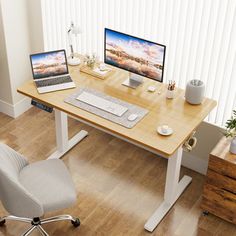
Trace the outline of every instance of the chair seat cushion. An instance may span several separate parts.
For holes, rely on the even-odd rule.
[[[73,204],[76,200],[76,192],[70,175],[66,167],[62,161],[57,159],[47,160],[41,161],[34,163],[28,165],[22,169],[19,176],[19,180],[24,187],[36,198],[42,203],[43,207],[45,213],[50,211],[59,210],[68,207]]]

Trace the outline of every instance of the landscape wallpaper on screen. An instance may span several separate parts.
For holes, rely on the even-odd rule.
[[[31,57],[34,76],[35,79],[37,79],[52,76],[61,75],[59,74],[67,73],[67,68],[65,56],[64,51],[60,51],[58,52],[51,52],[49,53],[32,55]]]
[[[130,36],[117,32],[109,30],[106,30],[106,62],[113,65],[127,70],[156,80],[161,81],[162,77],[163,70],[164,52],[164,47],[147,41]]]

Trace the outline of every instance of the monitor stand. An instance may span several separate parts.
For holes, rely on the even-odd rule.
[[[140,85],[143,83],[143,76],[142,76],[129,72],[129,78],[125,80],[122,84],[122,85],[135,89]]]

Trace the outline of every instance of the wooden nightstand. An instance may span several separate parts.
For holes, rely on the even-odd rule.
[[[229,150],[230,141],[223,137],[216,146],[211,153],[209,157],[209,161],[207,174],[206,181],[204,186],[202,202],[201,207],[205,213],[209,212],[213,214],[232,223],[236,224],[236,155],[230,153]]]

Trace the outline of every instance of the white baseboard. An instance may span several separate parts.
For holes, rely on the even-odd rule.
[[[14,105],[1,100],[0,101],[0,112],[2,112],[14,118],[16,118],[22,114],[30,108],[31,108],[31,100],[29,98],[25,98],[15,104]]]
[[[7,114],[9,116],[14,117],[14,112],[13,105],[1,100],[0,101],[0,112]]]

